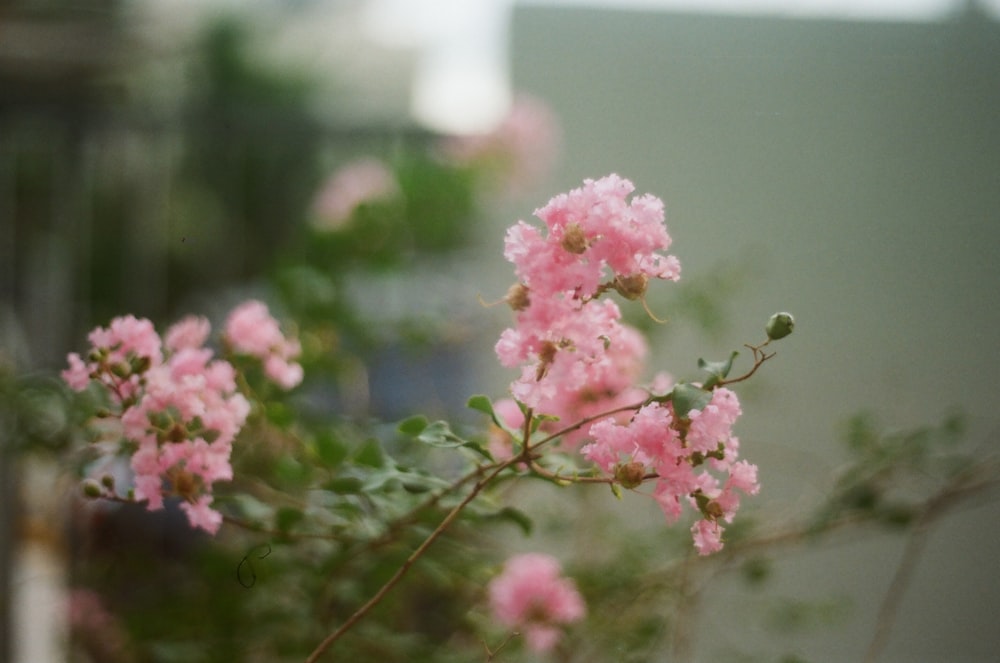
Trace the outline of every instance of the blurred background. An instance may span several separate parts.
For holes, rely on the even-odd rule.
[[[1000,276],[1000,7],[994,2],[927,0],[823,2],[708,0],[624,2],[264,1],[254,3],[111,0],[73,3],[8,0],[0,4],[0,361],[5,383],[2,519],[0,661],[62,661],[53,607],[67,578],[65,540],[46,523],[60,509],[44,457],[64,449],[66,421],[23,414],[46,412],[44,383],[92,327],[126,311],[164,323],[192,311],[216,316],[247,295],[269,296],[311,333],[304,342],[314,364],[333,363],[322,407],[392,419],[421,410],[460,418],[469,393],[503,394],[510,377],[495,367],[491,348],[508,315],[476,301],[500,299],[513,277],[501,254],[503,229],[559,193],[614,171],[667,201],[667,223],[684,270],[681,284],[651,289],[650,306],[671,322],[650,328],[655,349],[650,368],[694,378],[696,357],[721,358],[744,343],[760,342],[766,317],[779,309],[794,312],[799,327],[770,364],[741,391],[745,414],[739,424],[745,457],[761,466],[760,512],[782,516],[823,500],[848,454],[842,443],[850,418],[867,411],[889,430],[931,425],[961,411],[969,441],[995,452]],[[871,531],[819,549],[797,548],[777,558],[766,593],[723,582],[704,593],[692,660],[861,661],[905,540],[900,534]],[[881,661],[995,661],[1000,654],[995,615],[1000,603],[1000,506],[984,497],[933,529]],[[360,179],[368,192],[346,202],[335,193]]]

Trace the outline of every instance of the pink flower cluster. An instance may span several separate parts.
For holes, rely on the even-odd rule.
[[[520,630],[525,634],[528,646],[537,653],[551,650],[558,642],[562,634],[561,627],[579,620],[585,616],[586,606],[573,581],[563,577],[559,562],[551,556],[537,553],[515,555],[507,561],[501,574],[492,580],[488,587],[489,601],[496,620],[507,628]]]
[[[232,311],[226,321],[224,335],[229,345],[236,353],[253,356],[262,362],[266,376],[283,388],[290,389],[298,385],[304,376],[302,366],[293,361],[301,354],[301,346],[297,339],[286,337],[264,303],[257,300],[248,300]]]
[[[670,403],[654,402],[641,408],[627,423],[621,423],[609,418],[593,424],[589,431],[594,441],[582,448],[581,453],[627,487],[633,487],[647,478],[655,478],[654,497],[670,523],[678,521],[685,501],[703,517],[691,528],[695,545],[700,554],[709,554],[722,548],[722,521],[730,522],[739,506],[741,494],[757,494],[757,467],[738,459],[739,441],[732,433],[732,426],[742,412],[735,393],[725,388],[715,388],[709,403],[700,410],[692,410],[683,417],[677,417]]]
[[[611,289],[630,300],[644,296],[649,278],[678,280],[680,268],[676,257],[659,254],[668,248],[671,241],[665,226],[663,202],[649,194],[628,200],[634,189],[632,183],[614,174],[598,180],[586,180],[583,187],[557,196],[535,213],[547,226],[544,231],[521,220],[507,231],[505,257],[514,264],[519,282],[508,292],[507,301],[516,312],[516,325],[503,331],[495,349],[502,365],[521,368],[521,376],[511,384],[511,395],[535,411],[571,420],[610,409],[635,397],[634,385],[641,370],[646,348],[642,335],[621,322],[621,313],[615,301],[598,298]]]
[[[237,391],[236,371],[228,361],[213,358],[212,351],[204,346],[211,329],[207,319],[190,316],[170,327],[162,340],[149,320],[126,316],[113,319],[108,328],[97,328],[88,336],[92,346],[85,360],[73,352],[68,357],[69,368],[61,375],[71,388],[82,391],[93,381],[103,386],[117,410],[122,436],[134,446],[130,463],[134,476],[134,499],[147,502],[149,510],[162,509],[165,496],[182,497],[181,506],[192,525],[214,534],[222,523],[222,515],[211,507],[213,483],[232,479],[230,459],[234,439],[243,426],[250,411],[249,401]],[[258,319],[257,333],[268,337],[266,320]],[[246,336],[236,333],[234,338],[245,340]]]

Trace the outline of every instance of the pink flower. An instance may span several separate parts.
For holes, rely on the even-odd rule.
[[[108,328],[96,328],[90,335],[92,345],[86,362],[74,353],[68,357],[69,367],[62,376],[73,389],[84,389],[92,379],[103,386],[120,408],[118,415],[123,438],[135,444],[130,463],[134,476],[134,499],[146,502],[149,510],[161,509],[166,497],[180,497],[191,525],[215,533],[221,522],[221,515],[211,509],[213,483],[232,479],[231,455],[232,443],[250,412],[250,404],[237,390],[234,368],[226,361],[213,359],[212,350],[202,347],[211,328],[204,318],[188,317],[169,328],[166,337],[167,354],[164,358],[159,338],[151,322],[127,316],[113,319]],[[285,340],[264,308],[263,328],[270,358],[284,353],[284,372],[295,371],[286,359],[298,351],[297,342]],[[243,325],[252,326],[253,319],[243,319]],[[273,328],[265,328],[269,319]],[[250,334],[251,344],[257,338]]]
[[[390,199],[399,194],[399,188],[394,176],[384,163],[374,158],[363,158],[344,165],[332,174],[323,185],[312,204],[312,213],[315,219],[315,225],[321,230],[332,230],[344,225],[361,205]]]
[[[697,520],[691,529],[695,546],[700,555],[706,555],[714,553],[722,549],[721,532],[721,527],[715,522],[708,520]]]
[[[209,321],[205,317],[195,316],[188,316],[170,327],[165,335],[164,344],[167,349],[174,352],[182,349],[197,348],[202,347],[208,338],[211,328]]]
[[[194,502],[182,502],[180,507],[186,514],[190,523],[194,527],[200,528],[211,534],[216,534],[223,520],[222,514],[210,508],[211,498],[207,496],[202,496]]]
[[[170,356],[165,363],[150,370],[146,375],[145,388],[137,402],[123,412],[121,418],[125,435],[139,444],[131,463],[135,477],[135,498],[140,501],[145,500],[150,511],[162,508],[166,496],[179,496],[191,524],[215,534],[222,517],[209,508],[214,482],[232,479],[230,459],[232,443],[249,413],[249,403],[235,389],[231,366],[226,362],[211,359],[211,350],[186,348]]]
[[[615,289],[628,299],[642,297],[649,278],[679,278],[679,266],[674,258],[656,253],[669,248],[670,238],[663,223],[663,203],[650,195],[627,201],[634,188],[629,181],[613,175],[597,180],[586,180],[583,187],[554,197],[535,214],[545,222],[545,231],[520,220],[506,232],[505,257],[514,264],[520,297],[511,302],[516,312],[516,325],[504,331],[494,349],[503,366],[520,368],[520,377],[511,384],[511,395],[537,412],[557,416],[567,423],[639,400],[642,392],[635,387],[647,348],[640,334],[621,323],[621,313],[615,301],[600,298],[604,293]],[[562,441],[569,446],[580,443],[586,434],[578,430]]]
[[[496,619],[507,628],[524,630],[528,645],[533,651],[544,652],[553,648],[561,635],[560,627],[581,620],[587,611],[584,602],[571,579],[563,578],[559,562],[551,556],[538,553],[529,553],[514,556],[508,559],[501,574],[492,580],[488,587],[489,602]]]
[[[108,350],[113,361],[126,361],[131,357],[145,357],[155,365],[161,361],[161,341],[151,321],[147,319],[138,319],[131,315],[113,318],[108,328],[97,328],[90,333],[89,338],[94,348]]]
[[[119,618],[109,610],[99,594],[93,590],[81,588],[71,588],[66,595],[67,624],[75,647],[87,652],[87,660],[116,661],[134,660],[130,650],[128,635]]]
[[[70,353],[67,358],[70,367],[61,372],[61,376],[70,388],[76,391],[82,391],[86,389],[91,379],[90,370],[77,353]]]
[[[643,476],[655,475],[654,497],[670,524],[680,519],[685,503],[700,515],[702,524],[693,529],[696,547],[702,555],[721,549],[723,528],[720,521],[731,522],[739,507],[741,494],[756,494],[759,489],[756,466],[738,459],[739,441],[732,434],[732,426],[741,411],[736,394],[723,387],[712,391],[712,399],[701,411],[691,410],[683,421],[678,421],[670,404],[655,402],[642,407],[626,423],[609,418],[594,423],[588,431],[594,440],[581,449],[583,456],[616,478],[620,467],[638,463]]]
[[[284,337],[277,321],[271,316],[265,303],[255,300],[248,300],[233,310],[228,317],[225,326],[225,337],[235,352],[253,356],[263,362],[265,373],[269,379],[285,389],[289,389],[299,384],[303,377],[301,366],[293,361],[301,354],[301,347],[297,339]]]
[[[60,375],[72,389],[79,391],[85,390],[92,379],[106,387],[111,398],[118,403],[123,403],[133,397],[138,388],[141,375],[150,368],[162,362],[161,340],[150,321],[129,315],[113,319],[107,328],[97,326],[88,336],[92,346],[85,362],[77,353],[70,353],[67,358],[69,367]]]
[[[693,410],[687,415],[691,422],[686,441],[694,450],[707,453],[715,451],[720,443],[725,444],[731,436],[732,426],[741,413],[740,405],[735,393],[725,388],[718,388],[712,391],[712,398],[710,402],[702,411]]]
[[[545,235],[521,221],[508,231],[505,255],[515,265],[517,275],[533,294],[550,295],[572,289],[575,297],[593,297],[604,277],[610,283],[617,279],[644,277],[678,280],[681,268],[676,258],[658,253],[669,248],[671,239],[664,224],[663,202],[654,196],[646,195],[626,201],[635,188],[630,181],[613,174],[599,180],[585,180],[583,187],[556,196],[534,213],[545,223],[549,233]]]

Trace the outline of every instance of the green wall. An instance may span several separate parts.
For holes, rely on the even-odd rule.
[[[688,280],[703,281],[734,266],[725,325],[708,337],[681,321],[669,325],[658,361],[680,376],[693,375],[693,360],[761,339],[763,320],[775,310],[790,310],[799,322],[796,332],[745,397],[741,430],[745,456],[761,465],[762,503],[781,512],[818,500],[842,457],[839,431],[847,416],[871,408],[886,424],[903,427],[934,423],[957,406],[969,415],[973,439],[995,450],[1000,446],[996,378],[1000,368],[1000,266],[995,256],[1000,240],[1000,27],[968,14],[940,24],[895,24],[522,7],[514,13],[511,48],[514,86],[548,99],[564,122],[564,155],[552,192],[579,185],[581,179],[617,172],[666,200],[668,224]],[[932,536],[884,661],[993,661],[1000,646],[993,615],[1000,605],[998,505],[964,511]],[[850,616],[793,642],[814,661],[861,660],[877,609],[901,550],[903,537],[885,536],[793,557],[780,568],[778,589],[810,596],[843,596],[853,607]],[[712,660],[747,636],[765,652],[774,634],[750,631],[721,637],[709,626],[702,634],[705,660]],[[716,597],[720,612],[738,621],[742,610],[725,592]]]

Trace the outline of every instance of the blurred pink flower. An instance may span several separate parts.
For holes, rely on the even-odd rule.
[[[126,632],[118,617],[110,612],[99,594],[91,589],[75,588],[69,590],[66,597],[66,607],[71,640],[75,646],[87,652],[90,660],[113,662],[133,660]]]
[[[210,323],[206,318],[192,315],[184,318],[167,329],[164,339],[164,346],[171,351],[176,351],[187,348],[201,348],[207,340],[211,330]]]
[[[507,628],[524,630],[529,648],[537,652],[544,652],[552,649],[557,643],[562,634],[561,627],[582,619],[586,612],[586,606],[573,581],[563,576],[559,562],[553,557],[539,553],[528,553],[514,556],[507,560],[502,573],[491,581],[488,587],[489,602],[496,619]]]
[[[255,357],[262,362],[267,377],[283,388],[289,389],[299,384],[303,377],[302,367],[293,361],[301,354],[301,347],[297,339],[286,337],[264,303],[257,300],[248,300],[233,310],[225,323],[225,337],[235,352]]]
[[[399,188],[395,176],[383,162],[373,158],[362,158],[346,164],[334,172],[321,187],[312,204],[312,214],[315,226],[322,230],[333,230],[345,224],[362,204],[391,199],[399,194]]]

